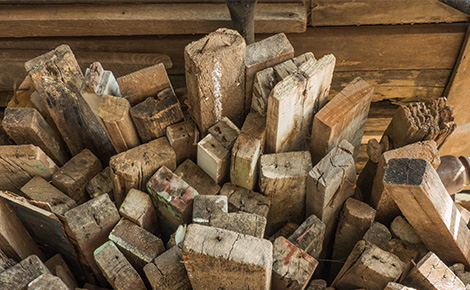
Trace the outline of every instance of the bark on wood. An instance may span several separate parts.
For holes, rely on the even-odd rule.
[[[271,204],[271,199],[257,192],[240,187],[230,183],[225,183],[220,192],[220,195],[224,195],[228,197],[228,208],[229,212],[245,212],[255,214],[267,218],[268,214]]]
[[[210,225],[212,217],[217,214],[222,213],[228,213],[228,205],[227,196],[216,195],[212,196],[208,195],[198,195],[194,197],[193,203],[192,222],[203,225]]]
[[[178,176],[194,188],[199,194],[204,195],[215,195],[220,191],[220,186],[203,170],[192,161],[190,159],[186,159],[183,163],[179,165],[175,172]]]
[[[158,222],[156,212],[154,206],[150,197],[148,194],[136,189],[131,189],[128,193],[121,206],[119,210],[120,215],[125,218],[131,221],[144,229],[153,234],[158,234]]]
[[[198,166],[202,169],[218,184],[223,183],[228,180],[229,176],[230,164],[230,152],[211,134],[209,134],[198,143],[197,156]]]
[[[31,255],[24,259],[19,263],[0,273],[0,286],[4,289],[21,290],[26,289],[29,283],[41,275],[50,273],[46,266],[42,262],[37,256]]]
[[[28,284],[28,290],[70,290],[67,286],[60,278],[55,276],[51,274],[42,274]]]
[[[170,144],[175,151],[176,155],[176,161],[178,165],[187,159],[190,159],[194,162],[196,162],[197,154],[197,144],[199,141],[199,132],[194,121],[190,120],[189,121],[185,121],[166,127],[166,135],[168,139]]]
[[[217,213],[211,216],[210,220],[208,225],[214,227],[232,231],[246,235],[250,235],[259,238],[263,238],[265,233],[266,222],[267,222],[266,218],[258,215],[244,212],[239,212],[237,213]]]
[[[323,244],[325,236],[325,232],[326,228],[324,223],[320,219],[314,215],[312,215],[306,219],[288,238],[288,239],[292,244],[308,253],[312,258],[318,259],[323,248]]]

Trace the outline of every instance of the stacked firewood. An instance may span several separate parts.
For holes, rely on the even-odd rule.
[[[469,282],[470,251],[469,210],[453,201],[450,195],[462,189],[450,175],[460,176],[462,186],[468,178],[468,159],[442,158],[447,170],[442,170],[438,149],[455,129],[452,110],[443,99],[401,106],[380,141],[371,140],[367,149],[371,159],[358,177],[355,164],[373,94],[373,87],[359,77],[334,96],[329,95],[336,57],[327,55],[317,59],[312,52],[294,57],[294,49],[284,34],[278,34],[247,46],[243,38],[234,30],[220,29],[188,45],[184,50],[187,89],[177,96],[161,63],[118,78],[95,61],[83,74],[70,48],[65,44],[26,63],[27,76],[3,115],[1,139],[17,143],[0,148],[0,289],[228,289],[464,289]]]

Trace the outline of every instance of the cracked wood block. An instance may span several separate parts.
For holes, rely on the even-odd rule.
[[[65,213],[66,225],[67,234],[75,246],[81,262],[87,271],[91,270],[100,281],[103,281],[102,274],[93,256],[93,251],[108,240],[108,236],[111,231],[120,218],[117,208],[107,195],[101,195],[83,204],[76,207]]]
[[[306,252],[296,246],[284,237],[278,237],[273,244],[273,270],[272,290],[282,290],[286,289],[293,290],[301,290],[306,288],[318,264],[318,261]]]
[[[470,263],[470,246],[468,242],[470,238],[470,232],[463,217],[446,190],[434,168],[427,160],[421,159],[396,158],[389,161],[384,174],[384,189],[394,200],[407,220],[412,226],[418,235],[429,250],[434,252],[445,262],[451,264],[459,262],[464,264],[468,267]]]
[[[230,164],[230,151],[225,148],[213,135],[209,134],[199,142],[197,150],[197,162],[198,166],[202,169],[218,184],[225,182],[229,178]]]
[[[229,212],[244,212],[249,213],[256,214],[262,217],[267,218],[268,214],[271,204],[271,200],[270,198],[259,193],[230,183],[225,183],[220,191],[220,195],[224,195],[228,197],[228,208]]]
[[[151,263],[147,264],[144,268],[145,274],[153,290],[163,289],[170,290],[191,290],[191,285],[183,262],[182,251],[178,246],[174,246],[160,255]]]
[[[185,161],[178,166],[174,173],[194,188],[195,188],[198,193],[202,195],[215,195],[219,193],[220,187],[210,176],[190,159],[186,159]]]
[[[215,139],[221,143],[223,147],[224,147],[229,151],[231,150],[240,133],[240,129],[227,117],[223,117],[222,119],[218,121],[212,126],[208,129],[208,133],[215,137]]]
[[[325,225],[319,218],[314,215],[310,215],[288,238],[288,239],[292,244],[308,253],[312,258],[318,259],[323,248],[323,243],[325,235]]]
[[[200,130],[204,136],[207,132],[208,128],[224,117],[228,117],[231,120],[238,126],[242,125],[245,115],[245,89],[244,85],[245,75],[245,56],[246,44],[244,39],[237,31],[224,28],[221,28],[204,37],[187,45],[184,50],[186,85],[188,92],[188,99],[191,106],[192,115]]]
[[[136,189],[131,189],[128,193],[121,206],[119,210],[120,215],[153,234],[158,234],[158,221],[156,212],[150,196],[148,194]]]
[[[337,289],[349,289],[364,288],[370,290],[383,290],[389,282],[396,281],[404,269],[405,265],[399,258],[392,254],[382,250],[376,246],[362,240],[357,243],[340,271],[331,285],[333,287]]]
[[[267,221],[266,218],[258,215],[244,212],[240,212],[236,213],[217,213],[211,216],[210,220],[208,225],[214,227],[232,231],[239,233],[256,237],[261,238],[265,237],[264,236]]]
[[[92,178],[91,179],[86,186],[86,191],[90,198],[94,198],[100,195],[104,194],[108,194],[112,200],[114,199],[113,192],[113,184],[111,178],[111,172],[109,166],[101,171]]]
[[[294,73],[298,70],[298,68],[291,58],[290,59],[285,61],[274,66],[273,67],[277,83],[278,82],[279,82],[286,78],[288,76]]]
[[[312,158],[314,164],[318,162],[331,150],[339,144],[342,140],[346,140],[354,147],[353,154],[355,160],[356,160],[364,131],[366,121],[369,111],[373,93],[373,87],[362,79],[358,77],[349,84],[327,104],[316,113],[313,122],[311,134],[312,137],[310,147]]]
[[[47,180],[51,180],[52,176],[58,169],[57,165],[38,147],[33,145],[5,145],[0,147],[0,188],[17,193],[20,193],[20,188],[26,184],[32,177],[39,176]]]
[[[166,135],[168,139],[170,144],[175,151],[176,155],[176,161],[178,165],[182,163],[185,159],[190,159],[195,162],[197,157],[197,144],[199,141],[199,131],[196,126],[195,122],[192,120],[188,120],[166,127]]]
[[[251,236],[241,234],[231,231],[194,224],[188,226],[185,239],[183,243],[183,258],[190,282],[194,290],[200,290],[205,289],[209,290],[222,288],[226,290],[245,289],[262,289],[266,290],[270,289],[273,259],[272,257],[273,249],[272,245],[269,241]]]
[[[88,200],[89,198],[86,192],[86,186],[91,179],[102,170],[102,167],[99,159],[88,149],[84,149],[83,151],[76,155],[65,164],[65,165],[55,172],[52,178],[52,184],[71,198],[80,204]]]
[[[293,222],[299,224],[303,222],[305,217],[306,181],[308,173],[312,167],[310,155],[309,151],[303,151],[299,152],[292,152],[262,155],[260,159],[260,173],[259,186],[262,193],[271,198],[271,206],[268,215],[266,232],[268,236],[274,233],[287,222]]]
[[[433,139],[428,141],[418,142],[395,149],[384,152],[380,157],[372,187],[369,204],[376,209],[377,213],[376,216],[376,220],[387,225],[391,223],[396,216],[400,215],[400,210],[394,201],[393,198],[384,191],[384,181],[383,181],[385,170],[389,161],[393,158],[418,158],[428,160],[436,170],[440,164],[440,158],[436,143]]]
[[[35,176],[26,184],[20,189],[24,196],[28,198],[36,201],[43,202],[47,203],[51,208],[52,212],[60,216],[63,216],[65,212],[72,208],[76,206],[76,202],[68,196],[62,192],[45,180],[39,176]]]
[[[85,89],[87,92],[94,93],[98,95],[110,95],[120,97],[122,97],[120,91],[119,86],[112,72],[108,70],[104,70],[100,62],[94,62],[86,69],[85,74]]]
[[[137,272],[126,259],[115,244],[111,241],[108,241],[94,251],[94,257],[97,264],[103,273],[110,285],[116,290],[127,290],[131,289],[140,290],[146,290],[146,288],[143,281]]]
[[[67,286],[60,278],[55,276],[51,274],[42,274],[28,284],[28,290],[70,290]]]
[[[299,68],[306,62],[310,60],[311,59],[315,59],[314,54],[311,52],[307,52],[299,56],[295,57],[292,59],[295,65]]]
[[[255,113],[249,113],[244,123],[241,131],[232,149],[231,158],[230,179],[233,184],[252,190],[255,188],[258,178],[258,162],[261,155],[264,151],[265,138],[266,134],[266,119]]]
[[[130,114],[130,104],[126,99],[109,95],[102,95],[98,110],[98,114],[104,124],[116,151],[118,153],[122,152],[135,147],[141,144],[138,134]]]
[[[143,101],[147,98],[156,96],[158,92],[162,91],[163,89],[172,87],[163,63],[160,63],[117,78],[117,82],[123,97],[128,100],[132,107]]]
[[[22,261],[0,273],[0,285],[1,289],[18,290],[22,290],[27,289],[28,284],[35,279],[43,274],[50,274],[50,272],[47,268],[42,262],[36,255],[32,255],[23,259]]]
[[[433,252],[429,252],[415,265],[408,269],[400,280],[401,284],[423,290],[432,290],[445,289],[462,290],[466,289],[464,283],[456,276],[452,270],[448,268],[444,262],[440,260],[438,256]]]
[[[245,80],[245,111],[247,114],[252,103],[252,97],[254,80],[257,72],[258,72],[294,57],[294,49],[284,33],[280,33],[251,44],[246,47],[245,66],[245,71],[246,75]]]
[[[75,289],[78,285],[72,272],[61,255],[60,254],[56,254],[45,262],[46,267],[51,271],[51,273],[61,279],[69,289]]]
[[[216,195],[212,196],[208,195],[195,195],[193,202],[192,223],[195,223],[203,225],[208,225],[211,223],[212,217],[220,213],[228,213],[228,205],[227,196]]]
[[[165,166],[172,170],[176,169],[176,159],[175,152],[168,142],[165,136],[118,154],[112,157],[109,163],[111,170],[111,176],[113,183],[114,198],[117,206],[120,206],[126,195],[131,188],[141,190],[145,190],[147,182],[150,178],[161,166]]]
[[[109,235],[109,240],[113,242],[119,249],[137,272],[143,274],[143,269],[145,265],[151,262],[159,255],[165,251],[165,248],[162,240],[139,226],[125,219],[121,219],[113,229]]]
[[[162,166],[150,179],[147,184],[147,189],[155,205],[159,219],[160,227],[164,240],[168,240],[171,234],[176,231],[179,225],[187,224],[191,223],[192,218],[193,202],[194,197],[199,193],[183,180],[176,175],[169,169],[165,166]]]
[[[65,164],[69,158],[67,151],[66,153],[65,145],[61,138],[49,125],[39,112],[33,108],[7,108],[3,119],[1,123],[3,128],[10,137],[14,140],[16,144],[32,144],[39,147],[52,159],[59,165]]]

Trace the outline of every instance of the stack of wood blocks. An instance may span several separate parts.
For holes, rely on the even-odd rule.
[[[187,45],[184,51],[187,92],[176,95],[162,62],[117,78],[96,61],[83,74],[70,47],[64,44],[25,63],[27,74],[20,101],[6,109],[2,129],[16,144],[0,146],[0,289],[7,289],[203,289],[371,289],[464,289],[469,284],[470,250],[469,211],[454,203],[436,170],[441,163],[438,151],[455,128],[452,108],[442,99],[400,107],[381,140],[369,143],[370,160],[359,177],[356,173],[356,163],[374,88],[358,76],[337,94],[331,95],[330,88],[337,59],[331,54],[317,58],[311,51],[297,56],[286,35],[280,33],[249,45],[235,30],[219,29]]]

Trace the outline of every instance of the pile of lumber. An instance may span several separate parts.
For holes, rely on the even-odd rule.
[[[99,62],[90,63],[84,74],[69,45],[63,45],[25,62],[26,76],[4,113],[0,133],[0,158],[0,289],[207,289],[369,289],[464,289],[470,285],[469,210],[452,200],[448,174],[464,174],[465,170],[443,171],[438,151],[455,129],[453,109],[442,99],[403,105],[398,108],[380,141],[371,140],[368,145],[369,160],[358,177],[356,173],[356,164],[374,89],[368,82],[357,76],[336,94],[330,92],[336,61],[333,53],[318,57],[311,52],[298,54],[285,34],[280,33],[249,45],[235,30],[220,28],[184,47],[186,90],[174,90],[162,62],[117,78]],[[442,158],[442,164],[451,169],[449,158]]]

